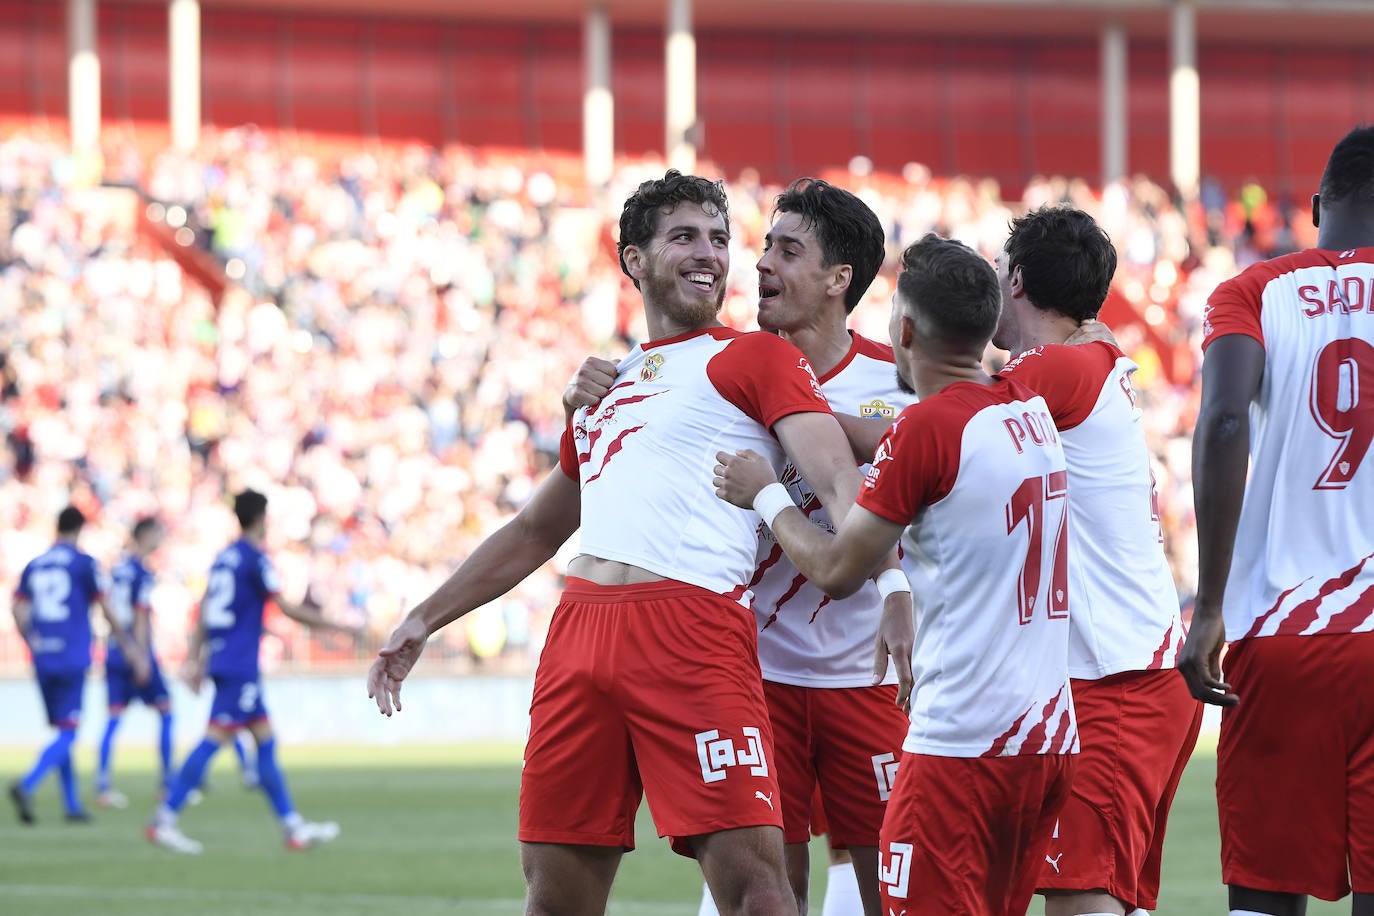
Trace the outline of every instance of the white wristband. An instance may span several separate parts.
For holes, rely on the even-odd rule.
[[[885,601],[892,593],[903,592],[910,593],[911,589],[909,581],[904,572],[898,569],[886,569],[875,580],[881,599]]]
[[[795,505],[786,487],[779,482],[775,482],[766,486],[756,494],[752,504],[754,509],[762,518],[765,524],[771,528],[776,517],[784,510]]]

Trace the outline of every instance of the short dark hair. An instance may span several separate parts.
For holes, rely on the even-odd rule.
[[[916,312],[914,316],[921,331],[953,345],[974,347],[987,343],[996,329],[1001,307],[1001,292],[996,272],[987,259],[963,243],[929,233],[903,250],[897,282],[898,294]]]
[[[1011,233],[1004,247],[1007,257],[1007,271],[1021,268],[1023,288],[1031,303],[1043,310],[1054,310],[1079,321],[1096,317],[1106,299],[1117,264],[1117,252],[1106,233],[1088,213],[1070,206],[1045,206],[1032,211],[1010,222]]]
[[[1320,186],[1321,203],[1328,204],[1352,198],[1362,202],[1374,204],[1374,126],[1360,125],[1353,129],[1338,142],[1331,152],[1323,173]]]
[[[643,247],[651,241],[658,230],[661,217],[683,203],[699,204],[708,214],[718,213],[724,217],[727,231],[729,227],[728,203],[722,182],[691,175],[684,175],[677,170],[669,169],[663,178],[645,181],[627,198],[620,217],[617,250],[620,266],[626,276],[630,276],[624,257],[624,250],[630,246]],[[639,281],[631,277],[638,289]]]
[[[161,523],[155,516],[143,516],[137,520],[132,529],[132,535],[135,541],[138,541],[156,529],[161,527]]]
[[[59,535],[70,535],[79,533],[86,522],[86,517],[76,506],[68,505],[59,512],[57,519],[57,531]]]
[[[852,277],[845,295],[845,313],[852,313],[880,269],[885,258],[885,234],[877,215],[856,195],[820,179],[800,178],[793,182],[776,200],[774,213],[795,213],[802,217],[805,226],[813,230],[820,244],[823,268],[845,263],[852,267]]]
[[[266,515],[267,496],[251,489],[246,489],[235,496],[234,503],[234,512],[242,528],[247,529]]]

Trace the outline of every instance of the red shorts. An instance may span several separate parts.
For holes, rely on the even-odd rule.
[[[1241,699],[1238,706],[1224,710],[1219,738],[1217,792],[1220,815],[1223,881],[1228,885],[1337,900],[1349,892],[1374,894],[1374,690],[1374,633],[1334,635],[1260,637],[1232,643],[1225,658],[1225,675]]]
[[[1046,847],[1069,790],[1077,755],[1029,755],[993,758],[954,758],[905,753],[882,829],[879,866],[884,912],[922,916],[1024,916],[1032,896]]]
[[[877,846],[884,814],[909,721],[896,702],[897,685],[850,688],[814,688],[764,681],[764,690],[775,741],[775,759],[781,791],[785,842],[802,843],[808,842],[814,821],[812,797],[819,792],[832,847]]]
[[[554,617],[536,673],[519,803],[520,841],[634,848],[634,817],[644,793],[660,835],[672,837],[676,852],[691,856],[690,837],[733,828],[782,824],[771,732],[761,686],[753,615],[732,600],[694,586],[672,581],[609,588],[570,578]]]
[[[1127,671],[1095,680],[1071,681],[1081,749],[1070,793],[1043,861],[1037,890],[1083,891],[1104,890],[1131,908],[1151,910],[1157,906],[1162,852],[1168,813],[1179,782],[1197,740],[1202,718],[1202,705],[1192,697],[1177,670]]]

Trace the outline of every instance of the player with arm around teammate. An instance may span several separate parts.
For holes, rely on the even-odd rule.
[[[236,494],[233,508],[241,529],[241,537],[218,554],[211,569],[187,663],[188,680],[196,690],[207,672],[215,686],[206,737],[190,752],[145,832],[149,840],[178,853],[199,854],[202,844],[183,835],[177,819],[191,792],[199,787],[212,758],[225,743],[233,741],[238,730],[246,727],[256,743],[259,783],[282,827],[287,849],[301,849],[333,840],[340,830],[335,822],[308,822],[297,812],[276,758],[276,743],[264,700],[258,660],[266,602],[274,601],[287,616],[311,627],[343,629],[323,618],[314,606],[293,604],[279,597],[276,571],[263,550],[266,533],[267,497],[250,489]]]
[[[757,516],[716,501],[699,471],[721,443],[762,451],[779,464],[789,456],[831,511],[842,517],[860,483],[846,442],[802,353],[774,335],[731,331],[718,322],[729,262],[728,204],[719,183],[670,171],[662,179],[644,182],[625,203],[620,222],[620,265],[642,294],[650,339],[616,365],[609,394],[594,408],[579,408],[564,434],[559,464],[512,521],[484,542],[434,594],[412,610],[385,647],[369,675],[369,691],[388,715],[429,634],[506,591],[545,562],[580,525],[582,551],[574,560],[537,669],[522,779],[519,834],[529,913],[603,913],[623,851],[634,847],[633,824],[641,793],[647,794],[659,833],[672,838],[674,850],[696,857],[720,909],[728,915],[796,913],[786,877],[772,738],[759,673],[754,619],[747,606],[747,586],[754,564]]]
[[[917,612],[911,723],[881,834],[880,878],[885,911],[919,914],[1024,915],[1058,813],[1066,798],[1078,741],[1067,673],[1069,594],[1063,559],[1067,550],[1066,467],[1058,436],[1043,399],[1014,380],[986,376],[980,360],[999,318],[1000,296],[996,274],[981,256],[957,242],[930,235],[905,250],[890,325],[899,378],[922,399],[904,410],[880,444],[858,501],[833,535],[808,522],[757,455],[721,452],[716,470],[717,493],[737,505],[755,505],[801,573],[836,597],[849,594],[910,524]]]
[[[1067,207],[1044,207],[1015,220],[997,263],[1004,308],[993,343],[1013,355],[1001,373],[1043,395],[1059,430],[1068,466],[1070,533],[1069,571],[1071,596],[1069,667],[1081,745],[1072,791],[1044,859],[1038,890],[1046,896],[1046,916],[1099,916],[1149,910],[1157,904],[1167,814],[1201,726],[1201,709],[1173,668],[1185,635],[1176,590],[1164,552],[1149,452],[1131,376],[1137,367],[1115,345],[1102,342],[1067,347],[1064,342],[1102,308],[1117,263],[1110,239],[1086,212]]]
[[[1195,697],[1224,707],[1217,756],[1223,882],[1228,886],[1231,913],[1301,916],[1308,895],[1335,901],[1353,890],[1352,914],[1374,915],[1374,705],[1369,698],[1374,675],[1374,459],[1374,127],[1356,127],[1330,153],[1313,206],[1318,247],[1255,264],[1213,291],[1204,314],[1201,403],[1193,443],[1193,484],[1198,536],[1198,588],[1192,624],[1178,665]],[[1223,680],[1220,651],[1229,640]]]
[[[81,804],[71,754],[81,713],[85,678],[91,663],[91,606],[98,603],[107,620],[113,638],[126,651],[134,681],[141,684],[148,679],[148,664],[105,600],[107,585],[96,561],[76,546],[86,520],[78,508],[69,505],[58,514],[56,543],[24,567],[14,598],[13,609],[17,629],[28,645],[50,725],[57,729],[56,737],[42,752],[28,773],[9,787],[9,795],[21,823],[35,823],[31,800],[33,792],[52,769],[60,771],[66,820],[81,823],[90,818]]]

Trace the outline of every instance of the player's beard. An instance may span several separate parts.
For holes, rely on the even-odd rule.
[[[908,395],[917,395],[914,387],[903,378],[899,370],[894,369],[894,373],[899,390]]]
[[[695,328],[707,326],[715,320],[722,307],[725,294],[724,278],[719,278],[717,292],[713,298],[685,297],[680,287],[681,279],[677,274],[655,273],[644,279],[642,283],[645,300],[655,303],[666,318],[678,325]]]

